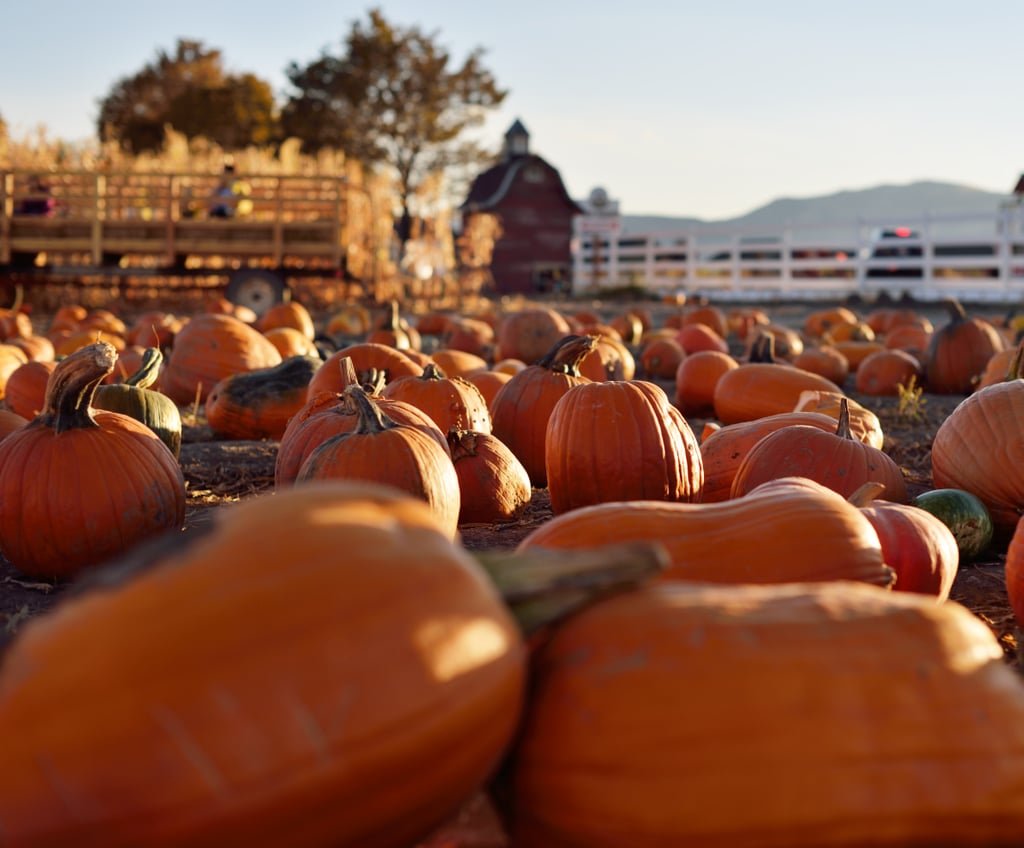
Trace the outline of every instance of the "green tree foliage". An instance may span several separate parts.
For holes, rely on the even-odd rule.
[[[252,144],[264,144],[277,137],[276,109],[270,85],[250,74],[235,76],[224,73],[220,51],[205,48],[201,42],[181,39],[173,56],[160,50],[154,61],[135,74],[118,81],[100,104],[98,130],[101,141],[117,140],[130,154],[159,150],[164,140],[164,127],[169,124],[189,138],[203,136],[227,149],[235,149]]]
[[[407,236],[411,200],[417,188],[428,175],[485,163],[491,155],[465,136],[466,129],[481,125],[488,109],[498,107],[507,94],[482,64],[483,50],[475,49],[458,68],[433,34],[390,25],[379,9],[373,9],[365,23],[354,22],[344,44],[344,54],[335,56],[325,53],[307,66],[290,65],[286,73],[295,91],[281,111],[283,134],[300,138],[310,149],[336,148],[366,164],[389,166],[396,171],[401,197],[403,236]]]

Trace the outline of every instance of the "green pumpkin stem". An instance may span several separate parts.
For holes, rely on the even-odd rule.
[[[126,385],[141,388],[150,388],[155,382],[159,375],[160,368],[163,362],[163,355],[158,347],[149,347],[143,352],[140,368],[124,380]]]
[[[671,562],[668,552],[661,544],[654,542],[635,542],[575,550],[551,550],[538,548],[517,552],[502,551],[478,552],[474,555],[496,587],[526,636],[534,637],[564,618],[590,604],[613,593],[636,587],[665,570]]]
[[[99,426],[93,418],[92,401],[96,389],[103,379],[113,371],[117,358],[117,352],[113,345],[102,341],[85,346],[59,362],[50,377],[47,385],[43,412],[28,426],[46,426],[58,433],[77,428],[95,428]]]

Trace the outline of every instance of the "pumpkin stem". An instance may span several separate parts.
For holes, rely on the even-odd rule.
[[[474,555],[497,588],[527,638],[534,638],[562,619],[595,601],[615,592],[636,587],[666,569],[671,561],[665,546],[655,542],[634,542],[577,550],[531,549],[519,552],[500,551],[478,552]]]
[[[477,452],[477,438],[480,433],[470,430],[465,430],[455,426],[450,429],[446,436],[453,462],[463,459],[476,456]]]
[[[850,423],[849,403],[847,397],[844,396],[840,398],[839,407],[839,411],[836,435],[841,438],[853,440],[854,438],[852,434]]]
[[[752,342],[748,361],[752,363],[767,363],[771,364],[776,362],[775,351],[775,339],[773,334],[761,331]]]
[[[364,434],[377,434],[396,427],[401,426],[384,413],[368,393],[359,385],[346,386],[343,395],[346,402],[354,406],[358,417],[358,422],[353,433]]]
[[[570,376],[580,376],[579,368],[582,361],[596,346],[598,340],[596,336],[582,335],[566,335],[559,341],[535,364],[553,372],[564,373]]]
[[[421,379],[431,381],[447,380],[447,376],[443,370],[435,363],[431,362],[426,365],[421,376]]]
[[[140,367],[124,381],[126,385],[144,389],[150,388],[155,382],[159,374],[160,367],[163,361],[163,355],[158,347],[149,347],[144,351]]]
[[[348,387],[352,385],[358,385],[359,381],[353,360],[350,356],[343,356],[338,361],[341,378],[342,393]]]
[[[967,315],[963,305],[955,298],[949,297],[943,300],[943,304],[948,313],[952,324],[958,324],[967,320]]]
[[[866,481],[847,497],[847,501],[853,505],[859,508],[866,506],[881,495],[885,489],[885,484],[877,481]]]
[[[43,411],[29,426],[43,426],[51,428],[58,434],[74,428],[95,428],[99,426],[93,418],[91,405],[96,388],[105,377],[113,371],[118,353],[111,343],[101,341],[82,347],[59,362],[51,375],[47,384]]]

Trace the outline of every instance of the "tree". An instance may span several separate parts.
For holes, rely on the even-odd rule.
[[[481,125],[487,110],[499,106],[507,94],[482,64],[483,50],[475,49],[458,68],[452,66],[451,56],[436,43],[437,34],[425,34],[417,28],[399,28],[388,23],[379,9],[373,9],[365,26],[355,21],[344,43],[344,54],[335,57],[326,52],[304,68],[292,63],[286,73],[295,91],[282,108],[281,121],[284,135],[299,137],[311,149],[336,148],[367,165],[393,167],[397,177],[401,201],[400,237],[408,239],[415,190],[429,174],[486,162],[491,156],[463,134],[469,128]]]
[[[118,81],[100,104],[98,130],[101,141],[117,140],[130,153],[159,150],[164,142],[164,126],[169,124],[189,138],[203,136],[228,149],[266,143],[277,136],[276,108],[270,85],[250,74],[239,76],[224,74],[220,50],[207,49],[201,42],[179,39],[174,56],[160,50],[154,62],[135,74]]]

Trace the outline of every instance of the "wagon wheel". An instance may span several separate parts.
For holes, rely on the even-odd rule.
[[[233,273],[229,279],[225,295],[232,303],[250,308],[257,316],[261,316],[272,306],[285,301],[289,298],[290,292],[288,285],[281,275],[271,270],[255,268],[246,268]]]

